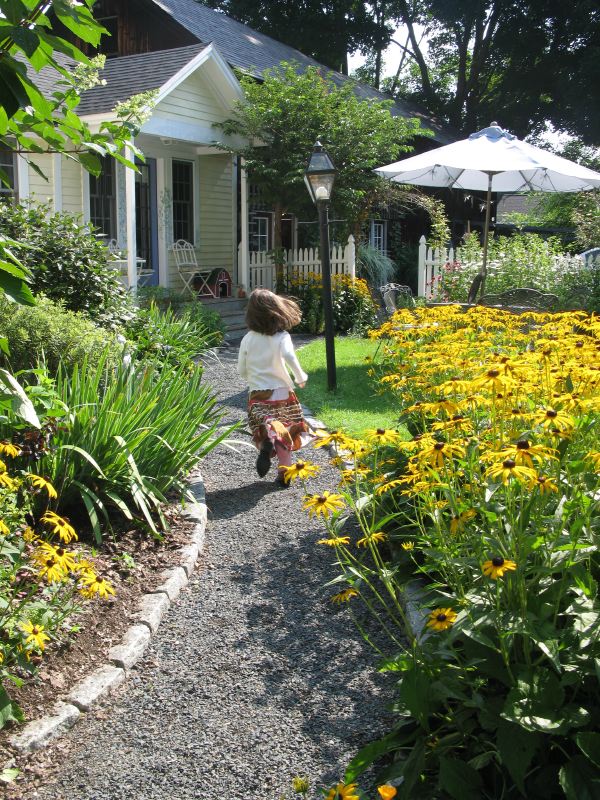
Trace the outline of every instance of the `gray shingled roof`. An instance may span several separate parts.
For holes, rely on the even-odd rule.
[[[194,0],[153,0],[154,3],[201,41],[206,43],[213,42],[230,65],[238,68],[257,76],[284,61],[297,61],[300,65],[322,67],[324,66],[292,47],[286,45]],[[451,143],[455,138],[447,128],[410,104],[396,101],[392,110],[393,115],[420,118],[424,126],[434,131],[436,140],[441,143]],[[366,99],[391,99],[389,96],[363,84],[357,84],[357,94]],[[347,76],[332,71],[332,76],[336,83],[340,84],[348,80]]]
[[[84,92],[77,112],[83,115],[107,112],[114,108],[115,104],[126,100],[135,94],[160,88],[205,48],[205,44],[195,44],[190,46],[123,57],[107,59],[105,67],[100,76],[106,82],[104,86],[98,86]]]

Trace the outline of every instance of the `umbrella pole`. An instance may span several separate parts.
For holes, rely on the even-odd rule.
[[[491,214],[492,177],[494,173],[488,173],[488,183],[486,203],[486,209],[484,233],[483,254],[482,268],[480,273],[481,277],[480,290],[480,298],[485,294],[485,285],[487,273],[487,260]]]

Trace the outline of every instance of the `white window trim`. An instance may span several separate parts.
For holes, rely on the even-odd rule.
[[[170,234],[171,242],[175,242],[174,227],[174,219],[173,206],[174,202],[173,181],[173,163],[176,161],[191,164],[192,168],[192,220],[193,240],[191,243],[196,249],[199,245],[200,237],[200,224],[198,211],[200,207],[200,197],[198,167],[197,159],[186,157],[173,156],[169,161],[169,166],[167,178],[171,197],[171,229]]]

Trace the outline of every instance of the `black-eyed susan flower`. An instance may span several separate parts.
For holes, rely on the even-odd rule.
[[[508,384],[508,380],[506,376],[501,373],[500,368],[492,367],[483,374],[479,376],[472,381],[472,386],[479,388],[483,388],[491,390],[495,392],[504,392]]]
[[[384,445],[391,444],[397,441],[399,437],[399,435],[397,431],[389,429],[378,428],[376,429],[371,429],[366,431],[365,434],[366,440],[375,445]]]
[[[4,536],[8,536],[10,534],[10,530],[9,528],[3,520],[0,520],[0,535]]]
[[[15,457],[19,456],[21,452],[20,448],[13,444],[9,442],[4,441],[0,441],[0,453],[6,456],[11,457]]]
[[[401,543],[401,547],[406,551],[410,551],[413,550],[415,546],[413,541],[409,541]]]
[[[294,464],[285,468],[284,475],[286,482],[289,482],[298,479],[304,480],[314,476],[318,473],[320,467],[311,463],[302,461],[299,461]]]
[[[600,451],[591,451],[585,455],[585,460],[592,462],[591,463],[593,468],[595,472],[600,472]]]
[[[39,557],[34,559],[38,567],[38,571],[39,577],[43,578],[49,582],[47,583],[60,583],[67,577],[68,573],[57,559],[53,556],[49,556],[40,552]]]
[[[331,536],[333,537],[324,538],[317,541],[317,543],[332,547],[342,546],[342,545],[346,546],[350,544],[350,538],[347,536]]]
[[[512,571],[516,570],[517,566],[516,562],[509,559],[505,559],[501,556],[496,556],[482,564],[482,570],[484,574],[494,580],[503,577],[504,573],[508,571]]]
[[[25,646],[33,645],[41,651],[43,651],[45,647],[45,643],[51,639],[44,630],[44,626],[40,624],[35,624],[29,621],[26,622],[22,622],[19,626],[22,632],[26,634],[25,641]]]
[[[542,495],[554,493],[558,492],[558,487],[552,478],[544,475],[538,475],[535,480],[528,487],[532,489],[537,488]]]
[[[386,785],[379,786],[377,790],[380,798],[383,800],[392,800],[396,797],[397,793],[397,788],[389,784],[384,784]]]
[[[427,627],[428,627],[436,631],[442,631],[450,628],[454,623],[458,615],[452,608],[437,608],[428,615]]]
[[[360,800],[359,796],[357,793],[357,784],[354,783],[350,784],[345,784],[340,782],[336,786],[331,788],[325,798],[325,800]]]
[[[111,595],[115,595],[115,590],[111,584],[101,576],[97,576],[92,572],[87,572],[83,574],[82,579],[83,586],[80,590],[81,595],[89,599],[96,595],[102,598],[107,598]]]
[[[311,495],[305,496],[303,506],[304,510],[308,510],[310,516],[327,518],[333,513],[344,507],[344,501],[342,495],[330,493],[329,491],[325,491],[319,495]]]
[[[330,599],[331,602],[335,604],[340,604],[349,602],[352,598],[358,596],[358,591],[351,587],[349,587],[334,595]]]
[[[434,444],[420,452],[419,457],[420,461],[429,465],[435,470],[443,469],[447,462],[451,462],[454,457],[463,457],[465,454],[465,448],[456,444],[445,442],[435,442]]]
[[[18,486],[18,482],[10,476],[4,471],[0,471],[0,486],[10,490],[15,490]]]
[[[313,446],[316,448],[324,447],[332,444],[343,448],[347,445],[349,438],[347,435],[340,431],[332,431],[328,433],[324,431],[317,431],[317,438]]]
[[[67,519],[61,517],[52,511],[49,510],[44,513],[40,520],[49,526],[53,533],[57,534],[64,543],[68,544],[73,540],[77,540],[78,537],[74,529],[69,523]]]
[[[41,476],[32,473],[28,473],[26,477],[30,480],[34,487],[38,489],[46,491],[50,499],[56,499],[58,495],[55,489],[50,482]]]
[[[566,432],[572,430],[575,425],[575,421],[572,416],[560,410],[556,410],[552,408],[546,408],[546,409],[534,415],[534,422],[549,430],[555,429],[562,432]]]
[[[495,480],[499,480],[506,486],[511,480],[515,480],[520,483],[529,483],[537,477],[535,470],[524,466],[518,465],[514,459],[510,458],[506,458],[500,463],[492,465],[486,472],[486,476]]]
[[[34,557],[38,563],[42,563],[49,558],[53,558],[58,565],[66,572],[74,571],[76,566],[75,553],[67,551],[62,547],[58,547],[46,542],[42,542],[37,552]]]
[[[365,547],[369,544],[377,544],[384,541],[387,538],[385,533],[381,532],[372,532],[374,533],[369,533],[357,541],[357,547]]]

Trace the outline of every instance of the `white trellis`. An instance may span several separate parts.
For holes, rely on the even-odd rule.
[[[248,269],[249,289],[262,288],[274,290],[276,270],[272,254],[265,252],[250,252],[248,256]],[[306,278],[310,273],[321,275],[321,262],[318,248],[300,248],[302,249],[284,251],[283,262],[286,266],[288,271],[293,273],[300,278]],[[331,275],[346,274],[355,277],[355,261],[356,257],[354,236],[350,235],[345,246],[333,246],[330,255]]]

